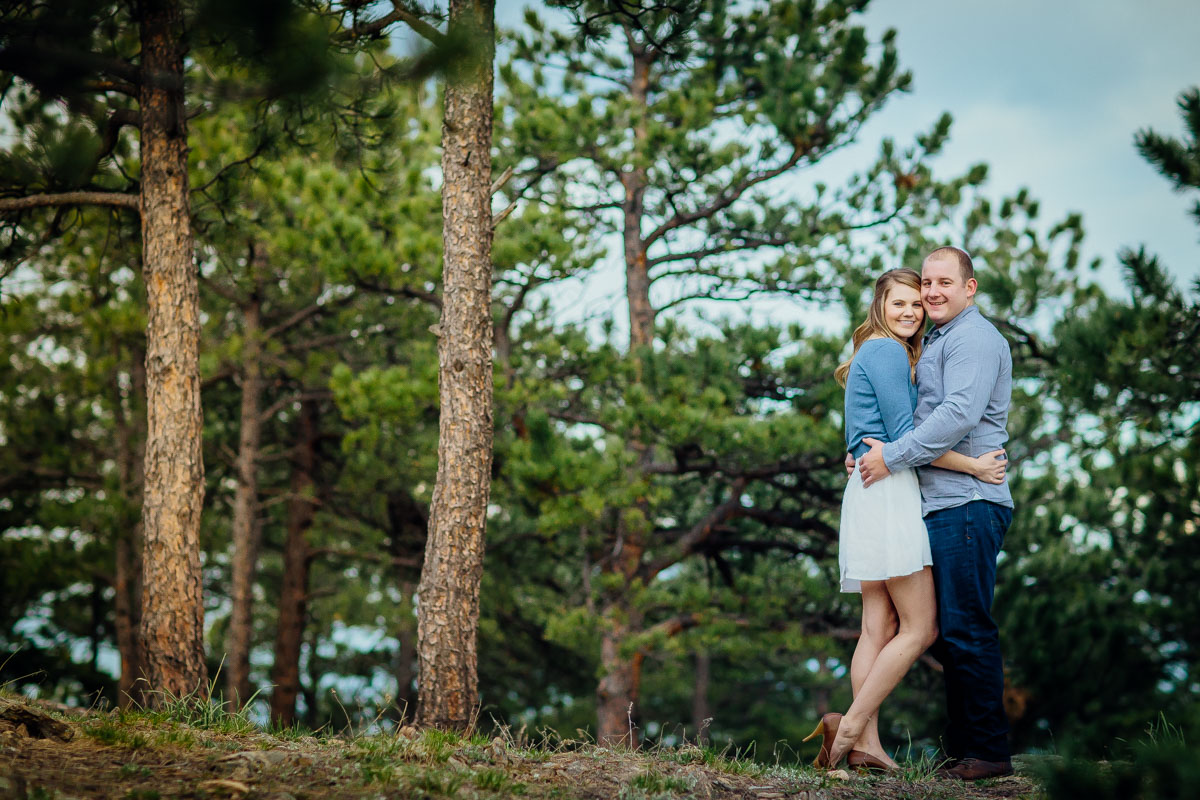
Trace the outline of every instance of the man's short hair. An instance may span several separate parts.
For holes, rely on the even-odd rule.
[[[947,258],[957,261],[964,283],[974,278],[974,269],[971,257],[965,250],[952,246],[942,246],[929,253],[924,260],[925,262]]]

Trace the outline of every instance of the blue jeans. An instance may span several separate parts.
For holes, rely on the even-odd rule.
[[[943,666],[949,724],[943,744],[948,756],[959,759],[971,757],[989,761],[1007,761],[1011,757],[1007,737],[1009,728],[1003,705],[1003,668],[997,626],[991,614],[995,586],[997,557],[1012,519],[1012,509],[988,501],[980,500],[933,512],[925,516],[933,558],[933,573],[938,610],[939,638],[930,651]]]

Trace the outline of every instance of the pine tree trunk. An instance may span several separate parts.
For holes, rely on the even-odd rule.
[[[243,324],[242,389],[236,470],[238,481],[234,502],[232,526],[233,549],[232,558],[231,617],[226,646],[226,699],[233,709],[239,709],[252,697],[249,672],[249,655],[252,638],[254,577],[256,572],[259,540],[257,464],[261,440],[261,399],[263,388],[261,365],[261,302],[256,293],[242,308]],[[251,261],[256,265],[262,259],[257,249]]]
[[[186,119],[182,87],[183,61],[180,49],[179,8],[173,0],[146,0],[139,6],[142,50],[140,102],[141,119],[141,211],[144,279],[148,306],[146,369],[148,426],[143,511],[144,543],[144,584],[141,625],[142,668],[148,682],[150,704],[163,701],[163,693],[178,696],[207,691],[207,672],[204,657],[199,532],[204,483],[201,443],[202,428],[198,363],[199,321],[197,280],[190,223]]]
[[[126,531],[119,531],[115,549],[114,590],[114,629],[121,661],[121,673],[118,680],[118,706],[122,708],[144,704],[138,631],[141,611],[143,526],[140,516]],[[121,494],[128,507],[140,509],[142,504],[145,448],[145,417],[141,402],[145,396],[145,376],[144,353],[135,349],[130,366],[130,387],[127,393],[122,391],[118,383],[114,383],[114,417],[116,433],[116,456]]]
[[[292,467],[290,494],[287,510],[287,531],[283,559],[283,582],[279,606],[279,617],[271,679],[274,689],[271,698],[271,719],[276,726],[287,727],[296,722],[296,700],[301,690],[300,673],[300,659],[308,613],[307,603],[309,587],[310,548],[306,537],[315,516],[314,492],[315,482],[317,429],[317,407],[314,401],[304,400],[301,404],[298,426],[298,435]]]
[[[462,730],[470,724],[478,701],[476,639],[486,517],[490,489],[493,431],[491,208],[490,204],[494,19],[494,0],[450,0],[450,30],[468,35],[480,48],[477,62],[452,74],[446,87],[443,132],[443,182],[444,292],[439,344],[440,421],[437,477],[430,512],[429,533],[419,588],[417,721],[422,725]]]
[[[630,352],[652,345],[656,315],[651,303],[646,244],[643,235],[644,199],[647,187],[646,154],[647,131],[644,116],[647,107],[651,60],[644,47],[636,44],[631,30],[626,29],[633,65],[630,93],[634,116],[633,124],[634,150],[631,167],[622,173],[623,248],[626,270],[626,290],[630,329]],[[620,643],[639,629],[641,616],[629,605],[629,598],[621,595],[609,605],[604,615],[610,626],[602,636],[601,649],[602,677],[597,687],[598,741],[603,744],[624,744],[630,747],[637,746],[640,736],[637,724],[637,703],[640,680],[641,655],[621,656]],[[625,587],[638,570],[645,545],[643,532],[639,528],[620,531],[621,548],[618,562],[608,567],[620,576]],[[652,454],[647,449],[636,457],[640,464],[648,464]],[[635,429],[630,444],[641,438]]]
[[[630,88],[635,112],[638,116],[634,123],[634,166],[622,174],[621,180],[625,195],[622,205],[623,215],[623,245],[627,282],[627,297],[630,325],[630,351],[651,344],[654,335],[655,313],[650,300],[651,281],[648,272],[647,251],[642,232],[647,175],[645,165],[639,160],[646,156],[645,151],[647,135],[646,125],[642,117],[647,105],[650,65],[649,59],[641,49],[633,48],[633,78]]]
[[[641,655],[626,656],[621,653],[621,646],[641,622],[626,609],[610,609],[605,612],[604,619],[608,623],[601,638],[601,666],[602,676],[597,687],[597,713],[598,717],[597,742],[603,746],[617,746],[636,747],[640,740],[640,732],[637,725],[638,713],[637,703],[640,686]]]

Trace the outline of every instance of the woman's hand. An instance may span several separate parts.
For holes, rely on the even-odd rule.
[[[974,476],[987,483],[994,484],[1000,484],[1004,482],[1008,461],[1001,457],[1005,455],[1005,449],[998,449],[984,454],[974,459],[975,463]]]

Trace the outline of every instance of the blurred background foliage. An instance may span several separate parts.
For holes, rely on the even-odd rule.
[[[503,41],[497,75],[495,172],[515,170],[496,196],[497,210],[513,205],[495,240],[496,448],[480,630],[481,725],[594,733],[604,641],[641,670],[635,721],[648,738],[754,746],[760,758],[797,743],[818,713],[847,705],[858,600],[836,592],[836,520],[842,482],[841,394],[831,377],[879,270],[920,264],[920,253],[949,240],[973,252],[979,272],[981,306],[1011,340],[1016,374],[1009,449],[1017,511],[1000,563],[996,607],[1006,654],[1007,701],[1016,749],[1104,754],[1163,716],[1193,738],[1200,691],[1200,475],[1200,286],[1177,287],[1149,244],[1120,254],[1126,290],[1105,294],[1080,262],[1082,219],[1043,220],[1032,188],[999,202],[986,198],[986,166],[943,181],[932,170],[952,126],[945,116],[911,146],[884,141],[877,156],[839,188],[805,183],[802,169],[853,136],[870,112],[909,84],[890,38],[870,49],[850,3],[773,1],[744,14],[713,1],[636,18],[663,53],[662,82],[643,111],[627,102],[628,54],[603,46],[611,26],[564,34],[533,16]],[[203,545],[210,671],[219,669],[229,612],[231,515],[247,352],[264,378],[252,667],[257,713],[267,716],[290,532],[301,531],[305,582],[296,717],[308,727],[394,722],[414,700],[414,602],[436,462],[440,220],[437,86],[382,45],[363,54],[326,53],[286,80],[322,82],[330,90],[268,107],[262,95],[212,90],[191,125],[191,185],[202,295],[206,492]],[[100,209],[30,212],[7,224],[0,304],[0,684],[74,704],[118,701],[114,559],[137,525],[144,314],[137,221]],[[724,187],[780,167],[804,146],[786,185],[764,184],[664,244],[652,344],[630,349],[623,314],[581,298],[580,281],[614,261],[622,228],[617,172],[644,167],[649,216],[699,210]],[[119,187],[137,166],[131,130],[96,162],[101,123],[6,78],[3,112],[17,134],[0,156],[0,186],[57,186]],[[886,705],[882,721],[889,744],[936,745],[943,703],[935,662],[921,661]],[[1143,130],[1135,144],[1165,178],[1200,203],[1200,94],[1181,94],[1184,139]],[[193,52],[189,81],[229,88],[261,68],[216,46]],[[646,578],[622,582],[611,568],[629,531],[645,539]],[[688,531],[732,497],[741,510],[720,520],[699,546],[680,549]],[[319,18],[306,11],[283,28],[302,44]],[[738,309],[762,298],[776,323],[748,323]],[[308,484],[296,484],[300,448],[311,457]],[[315,509],[309,520],[292,518],[298,496]],[[247,334],[250,302],[262,319]],[[590,3],[562,4],[586,17]]]

